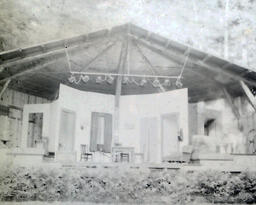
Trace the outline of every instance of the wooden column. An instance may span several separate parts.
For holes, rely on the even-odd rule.
[[[115,98],[114,117],[114,122],[113,126],[114,130],[113,135],[114,133],[114,142],[115,144],[119,143],[119,124],[120,106],[120,98],[122,90],[122,75],[118,75],[116,82]],[[128,47],[128,43],[129,39],[128,38],[123,41],[120,54],[118,65],[118,74],[123,74],[125,69],[125,65],[127,58]]]

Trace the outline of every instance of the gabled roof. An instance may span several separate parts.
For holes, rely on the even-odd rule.
[[[103,30],[67,39],[59,40],[25,48],[17,49],[0,53],[0,85],[3,85],[8,79],[12,79],[9,85],[13,89],[17,90],[49,99],[53,97],[60,83],[68,85],[81,90],[112,94],[115,94],[115,82],[111,85],[106,83],[98,84],[95,81],[95,75],[92,75],[90,81],[86,83],[72,84],[67,80],[70,75],[70,71],[82,71],[92,73],[101,73],[110,74],[119,72],[119,64],[121,49],[124,41],[128,41],[128,55],[123,72],[131,74],[144,75],[173,76],[179,76],[182,72],[182,80],[183,86],[188,88],[190,102],[196,102],[202,100],[209,100],[221,97],[223,94],[222,89],[225,87],[233,97],[238,96],[243,94],[239,84],[240,80],[244,81],[250,88],[256,86],[256,74],[253,69],[230,62],[222,58],[214,56],[175,41],[170,40],[131,24],[124,24],[126,25],[116,26],[109,30]],[[143,94],[159,92],[159,89],[152,86],[151,82],[142,87],[132,83],[122,86],[122,94]],[[176,79],[172,79],[172,86],[165,87],[165,90],[170,90],[177,89],[175,85]],[[139,81],[140,78],[133,77],[134,81]],[[165,78],[159,78],[161,82]],[[70,66],[69,68],[68,57],[70,61]]]

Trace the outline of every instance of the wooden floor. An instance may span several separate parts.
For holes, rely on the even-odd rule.
[[[183,164],[175,163],[159,163],[161,164],[147,163],[136,164],[130,163],[102,163],[84,162],[78,162],[76,163],[62,163],[62,165],[60,166],[64,167],[69,168],[67,167],[74,168],[107,168],[118,168],[126,169],[124,168],[135,169],[142,169],[161,170],[168,170],[172,169],[173,170],[177,170],[184,166]]]
[[[192,163],[166,163],[168,162],[162,163],[142,163],[138,164],[128,163],[122,162],[124,163],[103,163],[85,162],[65,163],[61,163],[61,166],[68,168],[68,167],[73,168],[77,167],[78,168],[116,168],[121,169],[119,168],[139,169],[162,170],[173,170],[196,171],[202,171],[211,169],[212,170],[222,171],[234,173],[238,173],[246,171],[251,171],[256,172],[256,155],[230,155],[221,157],[219,156],[211,155],[205,156],[207,155],[201,157],[203,158]]]

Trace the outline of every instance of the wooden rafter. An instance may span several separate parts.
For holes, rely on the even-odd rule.
[[[173,51],[170,49],[163,49],[159,48],[159,46],[152,43],[146,41],[140,38],[140,39],[135,36],[131,35],[133,38],[137,40],[140,44],[154,52],[168,59],[171,59],[179,63],[184,61],[185,56],[177,54],[177,52]],[[242,80],[249,84],[256,86],[256,82],[250,81],[238,75],[236,75],[218,66],[212,66],[207,64],[201,60],[195,60],[189,59],[188,62],[189,64],[200,66],[209,70],[217,74],[219,74],[227,76],[227,77],[235,80],[238,81]]]
[[[56,62],[56,60],[62,59],[67,56],[66,55],[64,48],[57,51],[52,52],[48,53],[43,56],[44,61],[48,61],[46,62],[40,63],[34,66],[33,65],[31,66],[30,64],[30,68],[27,69],[17,73],[13,75],[0,80],[0,83],[7,81],[9,79],[13,79],[26,74],[40,70]],[[97,55],[84,67],[87,68],[94,62],[94,61],[109,49],[116,44],[114,43],[116,42],[108,44],[98,55]],[[78,53],[83,47],[75,46],[76,50],[75,50],[72,52]],[[35,58],[34,59],[38,60],[42,60],[42,56],[41,55],[39,59]],[[72,50],[75,48],[73,47],[69,49],[73,49]],[[78,49],[79,47],[80,49]],[[24,60],[26,60],[25,58]]]
[[[117,43],[115,42],[109,44],[105,47],[103,47],[105,48],[101,50],[98,54],[94,56],[94,58],[89,61],[85,67],[80,69],[79,72],[83,71],[81,70],[86,70],[100,57],[105,53]]]
[[[223,92],[227,100],[227,101],[231,108],[234,114],[238,121],[240,119],[240,115],[239,110],[234,103],[234,101],[232,97],[229,93],[226,88],[223,88]]]
[[[37,55],[30,56],[25,58],[18,59],[14,59],[10,61],[6,62],[2,64],[1,65],[1,66],[3,69],[8,68],[10,68],[14,66],[19,65],[20,66],[25,65],[31,62],[43,59],[46,59],[56,55],[56,56],[60,55],[64,57],[65,55],[65,46],[62,46],[64,47],[58,49],[43,53],[41,53]],[[78,49],[79,51],[82,49],[86,49],[90,47],[92,45],[76,45],[78,46],[70,47],[70,49]]]
[[[149,67],[153,75],[157,75],[159,74],[155,71],[154,67],[145,55],[141,49],[134,40],[132,42],[135,47],[142,57],[144,61]],[[160,84],[159,87],[163,93],[164,92],[166,91],[164,87]]]
[[[212,83],[213,86],[221,90],[224,87],[222,83],[218,81],[215,80],[215,79],[204,75],[199,72],[194,71],[196,70],[190,69],[189,71],[200,77],[205,78],[211,83]],[[165,54],[162,49],[161,52],[157,54],[161,54],[160,55],[168,60],[172,59],[174,61],[179,64],[184,64],[185,57],[184,59],[183,59],[179,57],[178,59],[177,57],[170,54]],[[212,56],[207,55],[207,57],[202,60],[206,61]],[[190,50],[191,49],[186,49],[186,52],[185,50],[184,54],[188,54]],[[154,51],[156,50],[151,50]]]
[[[2,71],[3,72],[4,71],[4,67],[2,66],[0,66],[0,75]]]
[[[6,81],[0,93],[0,98],[1,100],[2,96],[7,88],[9,84],[11,81],[11,79],[10,79]]]
[[[252,93],[247,85],[242,81],[240,81],[240,84],[246,96],[248,101],[254,109],[256,112],[256,99]]]
[[[221,88],[219,87],[223,85],[219,82],[210,77],[204,75],[199,72],[196,71],[191,68],[190,68],[189,72],[190,71],[196,75],[201,77],[204,78],[205,78],[215,86],[215,87],[219,88]],[[172,59],[172,60],[178,64],[184,64],[184,62],[185,58],[175,58],[177,57],[170,54],[165,54],[165,53],[161,51],[161,52],[157,53],[161,56],[168,60]],[[187,49],[185,53],[188,53],[189,49]],[[156,48],[155,47],[152,51],[154,52]],[[148,48],[151,50],[150,48],[152,47]],[[181,66],[180,68],[182,68]]]
[[[202,60],[203,64],[204,63],[209,60],[212,56],[210,55],[206,55]]]
[[[32,57],[34,56],[43,54],[62,49],[67,45],[72,46],[70,47],[82,45],[86,43],[92,43],[98,40],[98,39],[102,40],[102,38],[108,38],[110,33],[109,30],[104,29],[106,30],[101,30],[93,33],[81,35],[67,39],[58,40],[56,41],[48,42],[44,44],[37,45],[21,49],[17,49],[0,53],[0,65],[3,64],[14,61]]]
[[[37,65],[33,67],[33,65],[31,68],[27,69],[24,71],[17,73],[13,75],[0,80],[0,83],[2,83],[6,81],[14,79],[20,76],[24,75],[28,73],[34,72],[38,70],[42,69],[54,63],[55,62],[45,62],[47,63],[39,64]]]

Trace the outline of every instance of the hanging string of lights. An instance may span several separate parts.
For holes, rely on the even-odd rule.
[[[129,70],[130,70],[128,67],[128,73],[119,74],[119,73],[90,72],[74,71],[72,69],[72,64],[71,66],[72,61],[68,53],[68,48],[69,47],[65,46],[65,53],[67,61],[68,66],[68,70],[71,76],[67,79],[70,83],[79,84],[82,82],[87,84],[90,80],[94,79],[97,84],[101,84],[105,82],[108,84],[113,84],[117,76],[122,76],[122,84],[126,85],[129,84],[134,84],[137,86],[143,87],[147,84],[151,84],[152,86],[156,88],[176,86],[177,88],[181,88],[183,85],[181,81],[184,69],[188,60],[189,55],[187,55],[180,74],[178,75],[180,76],[174,76],[156,75],[153,71],[153,67],[149,60],[142,54],[143,56],[144,61],[149,65],[153,73],[154,74],[150,75],[130,74]],[[92,65],[93,61],[91,64]]]

